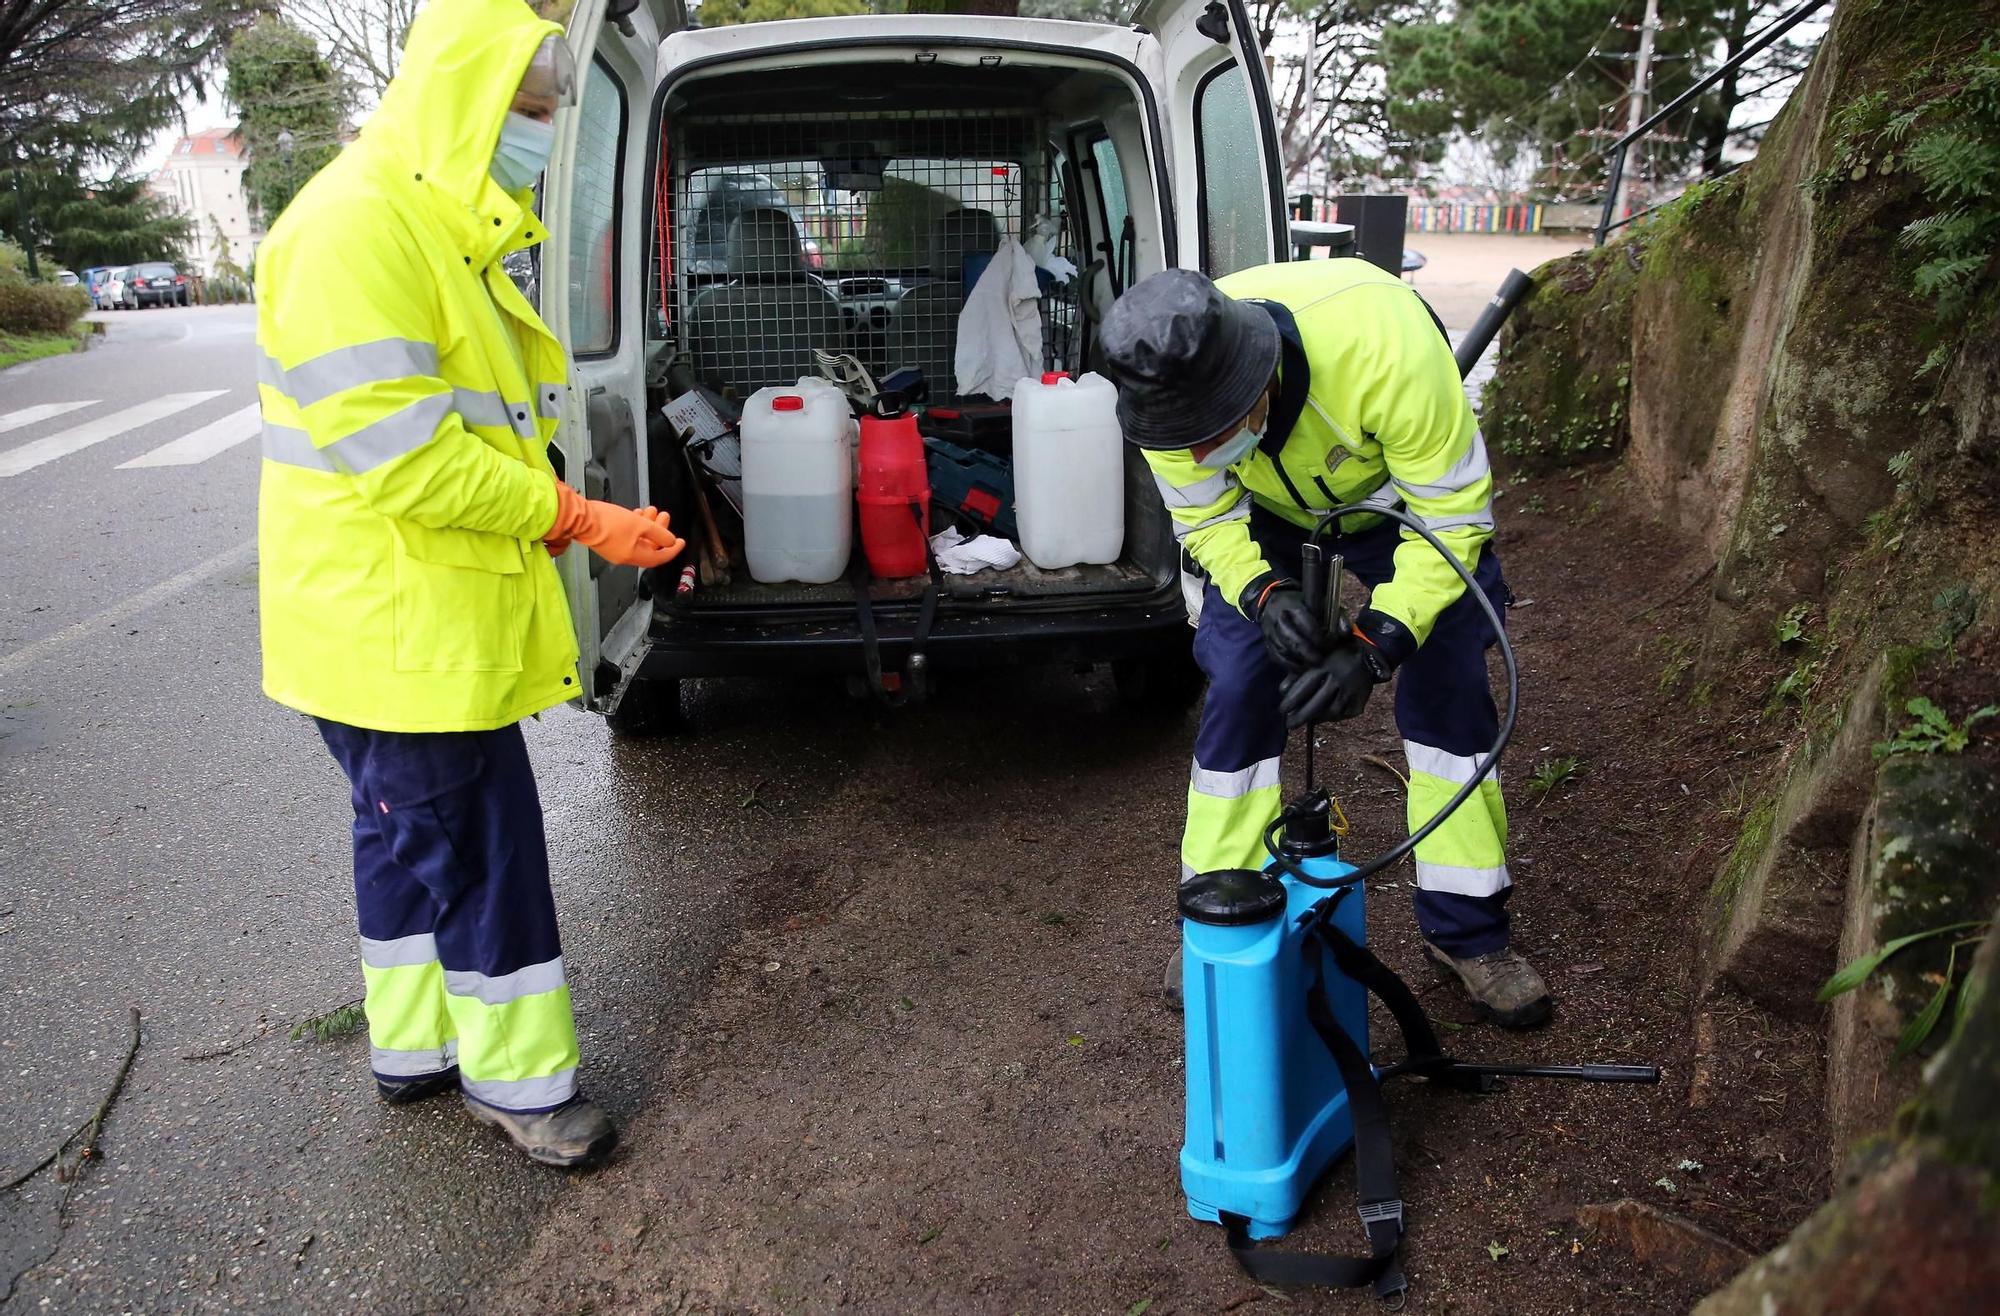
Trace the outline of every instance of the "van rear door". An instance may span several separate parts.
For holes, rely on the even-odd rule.
[[[573,358],[571,386],[554,444],[565,479],[587,496],[637,508],[649,502],[644,442],[647,423],[643,326],[647,106],[653,88],[658,47],[663,35],[686,25],[681,0],[578,0],[567,31],[579,70],[579,103],[558,115],[556,142],[544,180],[542,217],[549,233],[541,250],[540,313]],[[586,708],[610,710],[645,654],[652,604],[642,597],[636,568],[612,565],[579,547],[559,559],[578,642]]]
[[[1264,62],[1243,0],[1144,0],[1133,19],[1156,35],[1164,50],[1173,196],[1178,219],[1178,264],[1216,277],[1250,266],[1286,259],[1288,251],[1280,148]]]

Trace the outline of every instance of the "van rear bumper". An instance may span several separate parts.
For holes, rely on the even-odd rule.
[[[1088,663],[1185,653],[1193,637],[1177,590],[1143,604],[1056,611],[986,611],[939,615],[922,649],[934,669],[1004,666],[1038,663]],[[651,646],[637,673],[643,679],[781,674],[814,671],[861,671],[864,660],[858,616],[817,617],[812,620],[729,619],[726,614],[676,613],[655,619]],[[914,610],[883,611],[876,618],[884,667],[899,670],[912,650]]]

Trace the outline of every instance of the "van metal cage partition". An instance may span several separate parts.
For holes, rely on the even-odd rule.
[[[1044,238],[1053,254],[1071,258],[1075,245],[1063,190],[1064,170],[1042,119],[1015,111],[952,109],[680,116],[670,127],[663,173],[669,210],[652,256],[655,322],[701,383],[735,398],[816,372],[813,349],[853,355],[879,383],[903,367],[921,370],[932,402],[959,397],[953,364],[964,301],[1004,239]],[[1077,369],[1080,354],[1076,278],[1060,285],[1039,274],[1042,369]]]

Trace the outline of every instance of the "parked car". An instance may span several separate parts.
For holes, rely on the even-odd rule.
[[[164,262],[149,262],[131,267],[128,282],[132,288],[137,306],[158,305],[176,305],[185,306],[189,304],[189,291],[185,277],[174,265]]]
[[[986,407],[979,429],[955,397],[954,350],[966,289],[1006,237],[1028,238],[1082,268],[1076,277],[1043,284],[1044,369],[1082,374],[1101,364],[1092,331],[1121,287],[1171,265],[1217,274],[1285,258],[1289,248],[1276,127],[1262,59],[1243,0],[1143,0],[1127,24],[945,15],[831,17],[687,31],[680,0],[643,0],[621,25],[602,21],[609,6],[583,6],[571,42],[586,66],[578,133],[551,158],[539,294],[544,314],[567,326],[574,366],[550,458],[575,482],[590,472],[594,497],[671,509],[675,526],[700,526],[690,470],[662,407],[698,387],[721,405],[813,371],[813,347],[855,356],[876,377],[915,366],[931,388],[925,427],[963,425],[966,442],[1011,453],[1011,413]],[[674,720],[682,678],[880,668],[891,682],[960,666],[1109,664],[1119,693],[1145,706],[1182,707],[1199,695],[1178,552],[1165,509],[1139,452],[1124,450],[1124,548],[1117,562],[1044,571],[1030,564],[972,575],[874,582],[865,621],[853,585],[703,581],[678,600],[672,583],[695,550],[655,580],[572,553],[560,558],[582,652],[583,704],[631,730]],[[909,663],[929,597],[934,608],[921,669]],[[816,271],[809,238],[828,245]]]
[[[753,210],[778,210],[790,215],[799,233],[805,268],[817,270],[824,266],[818,241],[805,233],[798,210],[767,174],[747,169],[727,167],[701,170],[692,175],[687,190],[692,220],[686,226],[689,234],[685,271],[697,275],[723,275],[727,273],[727,242],[734,223],[741,216]]]
[[[113,267],[105,271],[101,282],[97,284],[92,296],[95,307],[100,310],[137,309],[138,304],[136,292],[130,285],[128,267]]]
[[[95,301],[99,287],[112,267],[104,266],[86,267],[80,274],[81,282],[87,293]]]
[[[58,285],[69,287],[79,286],[80,280],[78,275],[68,269],[61,269],[56,272],[55,280]]]

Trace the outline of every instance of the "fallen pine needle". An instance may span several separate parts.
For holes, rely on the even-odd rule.
[[[1380,756],[1372,754],[1365,754],[1360,757],[1363,763],[1378,767],[1394,776],[1407,788],[1409,784],[1407,776],[1388,761]]]

